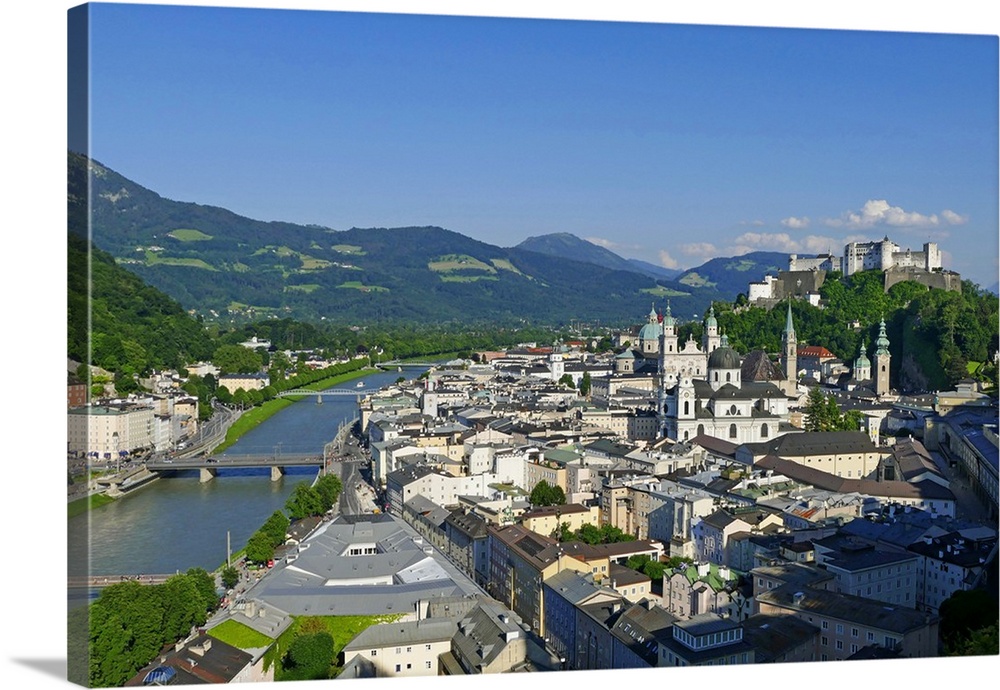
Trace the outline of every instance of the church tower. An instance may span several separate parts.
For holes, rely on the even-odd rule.
[[[792,318],[791,301],[788,306],[785,328],[782,335],[782,348],[781,363],[787,386],[785,393],[791,395],[796,395],[798,370],[797,365],[797,341]]]
[[[721,339],[719,335],[718,323],[714,313],[714,305],[712,305],[705,323],[705,327],[702,347],[705,354],[710,355],[715,349],[719,347],[721,343]]]
[[[883,396],[889,393],[889,369],[890,363],[889,342],[886,333],[886,326],[883,318],[880,323],[880,330],[878,338],[875,343],[874,361],[875,371],[875,391],[878,396]]]
[[[856,382],[871,380],[871,364],[866,355],[866,345],[862,342],[859,356],[855,359],[852,375],[853,380]]]

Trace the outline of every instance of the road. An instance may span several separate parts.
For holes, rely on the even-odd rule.
[[[988,509],[972,489],[969,477],[957,466],[952,468],[941,451],[928,451],[941,472],[950,483],[949,488],[956,497],[956,517],[960,519],[966,519],[986,525],[992,525]]]

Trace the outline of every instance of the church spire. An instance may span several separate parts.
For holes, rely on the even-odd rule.
[[[795,332],[793,323],[791,305],[791,301],[789,301],[787,311],[786,325],[785,326],[784,333],[794,335]]]
[[[885,325],[884,317],[880,322],[880,330],[879,335],[875,343],[876,348],[875,353],[876,356],[882,356],[880,355],[889,356],[889,341],[886,334],[886,323]]]

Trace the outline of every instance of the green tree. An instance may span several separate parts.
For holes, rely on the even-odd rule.
[[[259,530],[250,537],[247,543],[245,551],[246,559],[253,563],[263,564],[273,559],[275,548],[267,534]]]
[[[303,482],[296,485],[286,502],[286,508],[291,519],[302,519],[308,517],[321,515],[326,511],[323,507],[323,501],[319,493],[313,488]]]
[[[334,656],[334,640],[328,632],[320,632],[313,634],[301,634],[294,639],[285,657],[284,663],[285,673],[283,678],[291,680],[312,680],[329,678],[330,669]]]
[[[162,628],[163,636],[168,640],[178,639],[186,635],[194,625],[204,624],[206,617],[201,597],[198,592],[194,579],[182,575],[173,577],[157,588],[163,604],[163,615]]]
[[[529,498],[530,503],[535,506],[543,506],[560,505],[565,504],[566,500],[565,493],[561,487],[551,485],[545,480],[540,480],[531,491]]]
[[[227,566],[221,570],[221,581],[225,590],[233,589],[239,582],[240,577],[237,569],[233,566]]]
[[[342,485],[341,481],[336,475],[326,474],[319,478],[316,483],[314,488],[321,500],[322,514],[329,510],[335,505],[342,490]]]
[[[212,357],[212,362],[223,374],[246,373],[255,373],[261,371],[262,363],[260,355],[256,350],[238,345],[223,344],[219,346],[215,351]]]
[[[939,610],[941,620],[939,628],[941,640],[944,646],[946,654],[963,648],[974,632],[998,624],[999,615],[996,594],[982,589],[958,590],[942,603]]]
[[[275,511],[265,522],[260,529],[267,537],[269,542],[274,546],[278,546],[284,542],[290,525],[289,519],[280,511]]]
[[[559,380],[558,383],[563,386],[572,388],[574,385],[573,376],[567,373],[562,375]]]
[[[585,397],[589,396],[592,386],[591,376],[589,372],[584,372],[581,378],[579,385],[579,391],[581,396]]]
[[[217,603],[217,598],[214,577],[202,568],[192,568],[187,570],[185,574],[194,584],[197,592],[200,598],[200,604],[204,612],[214,609]],[[205,622],[202,619],[199,624]]]

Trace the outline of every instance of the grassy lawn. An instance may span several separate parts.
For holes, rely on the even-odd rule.
[[[330,267],[332,265],[330,261],[309,256],[305,254],[298,254],[303,263],[302,270],[318,270]]]
[[[496,268],[479,260],[467,255],[445,255],[437,258],[428,264],[428,268],[432,271],[440,273],[448,273],[454,271],[479,270],[489,273],[496,273]]]
[[[500,279],[492,275],[441,275],[440,278],[443,282],[459,282],[464,283],[475,282],[481,280],[489,280],[496,281]]]
[[[98,494],[68,503],[68,519],[75,517],[92,509],[114,502],[115,499],[106,496],[102,494]]]
[[[365,292],[369,292],[373,291],[380,292],[389,292],[388,288],[381,286],[367,286],[359,281],[348,281],[336,286],[339,288],[356,289]]]
[[[401,615],[380,615],[378,616],[339,616],[295,617],[294,621],[285,632],[280,635],[275,644],[265,655],[265,669],[275,663],[275,681],[282,681],[282,670],[280,661],[304,625],[311,630],[323,628],[330,634],[334,641],[334,663],[336,664],[340,653],[345,645],[359,633],[371,626],[380,623],[395,622]]]
[[[715,285],[714,283],[696,273],[691,273],[684,276],[679,282],[692,287],[711,287]]]
[[[213,237],[196,229],[188,229],[176,229],[168,233],[168,236],[183,242],[196,241],[203,241],[212,239]]]
[[[185,266],[188,267],[200,268],[212,271],[217,271],[217,269],[201,259],[187,258],[165,257],[160,256],[155,252],[146,251],[146,263],[150,266],[158,264],[163,265]]]
[[[686,296],[685,295],[691,294],[689,293],[673,290],[662,286],[658,286],[654,288],[646,288],[639,291],[643,293],[647,293],[656,297]]]
[[[507,259],[491,259],[490,262],[495,268],[512,272],[519,275],[526,275],[518,269]]]
[[[209,635],[217,639],[240,649],[249,649],[269,646],[275,640],[237,621],[231,619],[224,622],[208,631]]]
[[[331,246],[331,249],[339,253],[362,256],[367,253],[359,246],[343,244]]]
[[[310,293],[322,287],[318,284],[298,284],[296,285],[289,285],[284,288],[287,290],[300,291]]]

